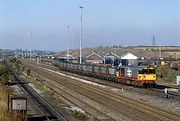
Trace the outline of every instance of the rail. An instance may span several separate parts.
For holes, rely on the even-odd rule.
[[[28,85],[23,80],[18,77],[15,71],[14,72],[6,62],[5,64],[7,67],[11,75],[13,80],[21,89],[24,93],[28,95],[28,96],[34,103],[38,108],[44,116],[47,119],[45,120],[51,121],[52,119],[55,120],[60,121],[58,120],[63,121],[69,121],[60,113],[52,106],[39,94],[32,88]]]

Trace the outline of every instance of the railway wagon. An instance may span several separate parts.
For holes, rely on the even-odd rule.
[[[93,69],[95,69],[91,71],[94,73],[94,77],[95,77],[107,80],[113,80],[115,77],[115,68],[101,66],[93,65]]]
[[[64,62],[61,62],[55,61],[55,66],[57,66],[61,69],[65,71],[67,71],[83,75],[87,76],[94,77],[107,80],[123,83],[128,84],[139,86],[153,86],[157,83],[155,83],[156,79],[155,69],[151,67],[139,66],[130,66],[112,67],[107,67],[95,65],[81,64],[76,64]]]

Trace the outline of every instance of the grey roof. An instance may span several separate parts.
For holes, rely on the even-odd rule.
[[[92,53],[84,58],[87,58],[85,59],[92,57],[90,56],[94,56],[94,55],[102,59],[103,59],[103,57],[96,53]]]
[[[112,52],[108,53],[104,56],[114,56],[118,58],[119,58],[121,57],[116,54]]]

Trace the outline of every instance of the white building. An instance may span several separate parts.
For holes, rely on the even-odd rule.
[[[134,65],[138,65],[138,58],[140,57],[138,57],[133,54],[128,52],[129,53],[125,53],[125,54],[121,56],[121,61],[122,65],[130,65],[128,66]]]

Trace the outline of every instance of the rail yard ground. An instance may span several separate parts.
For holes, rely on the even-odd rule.
[[[180,96],[170,95],[170,99],[166,99],[164,94],[161,90],[156,91],[152,89],[141,88],[113,82],[98,79],[62,71],[58,68],[51,65],[40,63],[38,66],[36,62],[21,59],[21,61],[17,60],[11,60],[12,62],[17,61],[18,63],[10,65],[16,72],[22,80],[18,85],[11,86],[13,93],[25,95],[29,92],[27,91],[23,92],[19,86],[23,87],[26,86],[31,89],[31,92],[36,92],[38,95],[47,101],[48,105],[52,106],[54,110],[60,112],[62,116],[66,118],[65,120],[74,121],[102,121],[106,120],[111,121],[133,121],[140,120],[144,121],[161,120],[163,121],[180,120]],[[44,112],[40,111],[42,107],[47,107],[47,104],[43,103],[39,104],[34,103],[32,97],[28,97],[28,120],[45,120],[46,118]],[[31,70],[31,74],[24,73],[22,66]],[[49,117],[48,115],[47,119],[55,119],[51,116],[58,115],[54,113]],[[13,76],[11,76],[11,80],[14,80]],[[6,103],[0,103],[5,105]],[[31,94],[36,95],[35,93]]]
[[[21,63],[32,70],[31,76],[29,80],[33,80],[34,79],[33,83],[42,85],[46,90],[46,95],[53,95],[54,99],[49,99],[54,104],[61,109],[67,110],[71,112],[73,116],[80,120],[180,120],[179,112],[180,114],[180,103],[179,98],[175,98],[165,99],[164,94],[141,88],[137,88],[125,85],[114,83],[109,82],[87,77],[82,77],[82,76],[65,72],[60,72],[54,69],[49,68],[49,69],[25,62]],[[88,81],[87,80],[91,80],[92,82]],[[40,87],[39,85],[35,88]]]

